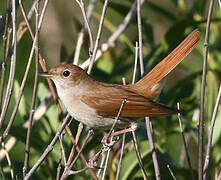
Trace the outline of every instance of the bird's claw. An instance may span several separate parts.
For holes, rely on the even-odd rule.
[[[104,152],[109,150],[119,139],[118,135],[114,140],[110,141],[109,142],[109,138],[105,135],[104,136],[101,141],[101,142],[103,145],[102,151]]]

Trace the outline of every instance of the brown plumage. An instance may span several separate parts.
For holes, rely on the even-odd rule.
[[[155,102],[145,97],[134,92],[127,86],[112,84],[108,84],[96,82],[96,89],[92,89],[89,91],[85,92],[85,93],[81,98],[82,101],[86,104],[93,108],[97,111],[98,115],[105,116],[117,116],[118,112],[123,100],[127,100],[127,102],[125,103],[121,112],[121,117],[130,117],[161,116],[166,115],[173,114],[177,112],[176,110],[165,106]]]
[[[52,79],[56,86],[58,94],[68,111],[75,119],[91,127],[98,128],[102,127],[103,128],[109,127],[114,123],[114,118],[118,112],[123,100],[127,101],[124,105],[121,114],[121,119],[123,118],[153,116],[162,116],[177,113],[177,110],[167,107],[152,100],[159,92],[158,87],[159,82],[180,63],[182,59],[190,53],[200,40],[200,31],[195,30],[170,54],[157,65],[144,77],[139,81],[133,85],[128,85],[124,86],[122,85],[101,83],[93,79],[83,70],[79,67],[71,64],[61,65],[53,68],[47,73],[41,73],[41,75]],[[117,125],[121,125],[126,122],[119,121]]]

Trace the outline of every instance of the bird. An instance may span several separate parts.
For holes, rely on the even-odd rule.
[[[176,48],[166,57],[159,63],[146,75],[144,77],[134,84],[130,85],[110,84],[97,81],[94,79],[82,69],[78,66],[73,64],[67,64],[59,65],[46,72],[39,73],[39,75],[51,79],[54,83],[56,87],[58,95],[70,115],[76,120],[94,129],[107,129],[112,126],[118,113],[123,101],[125,101],[116,124],[117,129],[118,128],[129,126],[130,123],[134,121],[136,122],[138,117],[148,117],[165,116],[178,113],[178,110],[159,103],[153,100],[159,93],[159,82],[169,73],[193,50],[200,40],[200,32],[196,29],[186,37],[180,45]]]

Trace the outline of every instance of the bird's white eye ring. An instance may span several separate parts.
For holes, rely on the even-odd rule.
[[[68,70],[64,70],[63,72],[63,76],[66,77],[68,77],[70,75],[70,71]]]

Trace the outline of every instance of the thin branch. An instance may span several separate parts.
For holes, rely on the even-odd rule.
[[[52,81],[47,78],[47,82],[49,86],[49,88],[52,94],[53,99],[58,109],[58,111],[60,116],[63,117],[63,115],[61,107],[57,100],[58,99],[57,96],[56,92],[52,83]],[[23,6],[21,1],[19,0],[21,11],[22,13],[28,28],[28,29],[33,41],[34,41],[34,37],[33,33],[31,29],[31,27],[27,17]],[[39,32],[41,27],[42,24],[43,18],[45,14],[47,5],[48,5],[48,0],[46,0],[43,6],[43,8],[40,18],[38,26]],[[44,72],[48,70],[47,69],[46,66],[45,61],[42,57],[40,53],[39,54],[39,62]]]
[[[208,51],[208,45],[210,26],[211,18],[213,10],[214,2],[214,0],[211,0],[210,2],[208,14],[207,19],[206,32],[204,46],[204,55],[203,70],[201,86],[200,103],[200,113],[199,124],[198,143],[198,178],[199,180],[203,180],[203,152],[204,142],[203,144],[204,136],[204,105],[205,95],[206,81],[207,69]]]
[[[101,168],[100,167],[97,173],[97,176],[100,180],[101,178],[101,171],[104,169],[102,168],[104,165],[106,157],[106,153],[104,152],[102,153],[101,154],[102,158],[101,159],[100,165],[99,165]]]
[[[217,112],[218,112],[218,108],[220,103],[221,95],[221,86],[220,84],[219,90],[216,101],[214,109],[212,116],[212,117],[209,128],[208,138],[208,142],[207,146],[206,155],[205,159],[203,173],[204,173],[203,175],[205,180],[207,177],[209,168],[211,152],[212,148],[212,144],[213,132],[216,120]]]
[[[107,139],[108,141],[108,139],[111,135],[115,127],[120,116],[123,109],[125,103],[127,103],[127,101],[125,98],[122,102],[117,115],[113,124],[112,125],[111,130],[110,128],[109,132],[106,137]]]
[[[113,124],[112,125],[111,129],[110,129],[108,134],[107,135],[103,137],[102,141],[103,141],[104,137],[107,142],[110,137],[111,137],[108,148],[109,148],[108,150],[111,148],[109,147],[115,143],[112,140],[114,139],[112,138],[114,135],[118,135],[116,134],[112,134],[118,120],[120,116],[123,109],[124,105],[127,101],[128,100],[123,100],[119,109],[117,116],[116,116]],[[101,153],[105,152],[107,148],[103,143],[103,147],[98,151],[98,153],[93,156],[89,161],[89,167],[90,165],[94,167],[95,164],[96,166],[96,162],[99,157],[100,157]],[[103,178],[105,175],[105,171],[103,174]],[[119,131],[116,131],[120,133],[119,134],[123,133]],[[108,161],[107,159],[106,163]]]
[[[1,107],[3,95],[3,92],[5,80],[5,70],[6,62],[8,55],[9,43],[11,32],[10,34],[11,30],[10,31],[8,27],[9,17],[9,13],[6,13],[5,22],[4,33],[2,37],[3,39],[3,58],[2,63],[1,76],[0,93],[0,113],[1,111]],[[8,0],[7,3],[9,4]]]
[[[2,70],[1,74],[1,78],[0,91],[0,111],[1,113],[1,108],[3,95],[3,91],[5,83],[5,79],[6,63],[7,59],[9,50],[10,43],[10,39],[12,30],[13,29],[9,28],[8,27],[7,32],[3,37],[3,46],[4,50],[3,53],[3,57],[1,72]]]
[[[115,179],[118,180],[120,176],[120,174],[122,163],[123,156],[125,145],[125,143],[126,133],[123,133],[121,147],[120,156],[117,169],[116,175]],[[137,62],[137,57],[135,54],[135,60],[134,71],[132,84],[134,83],[136,74],[136,70],[137,66],[136,68]],[[126,79],[124,78],[122,78],[123,85],[126,85]],[[136,43],[136,48],[137,46],[137,41]]]
[[[39,1],[39,4],[41,0],[35,0],[35,1],[32,5],[32,6],[29,11],[27,17],[27,19],[26,20],[21,22],[18,27],[17,36],[17,43],[20,42],[20,41],[27,30],[30,29],[29,24],[26,23],[26,21],[30,21],[35,11],[35,6],[37,1]],[[22,11],[24,11],[23,4],[22,6],[22,1],[19,0],[19,5]],[[21,13],[24,14],[24,13],[27,14],[24,12]]]
[[[151,149],[153,162],[154,166],[155,176],[157,180],[160,180],[161,178],[159,167],[157,156],[155,149],[152,133],[152,131],[150,119],[149,117],[145,117],[145,121],[147,132],[148,140]],[[143,56],[142,37],[142,30],[141,13],[140,7],[141,5],[141,0],[137,0],[137,14],[138,28],[139,46],[139,57],[141,77],[144,75],[144,71]]]
[[[82,123],[79,123],[78,126],[77,132],[74,143],[73,144],[71,151],[69,155],[68,161],[67,162],[67,166],[69,166],[73,160],[74,155],[76,146],[77,146],[82,132],[83,131],[83,127],[84,127]]]
[[[68,125],[66,125],[65,129],[69,136],[71,140],[73,145],[79,154],[80,151],[80,148],[79,147],[75,142],[75,138],[74,138],[70,129]],[[94,180],[97,180],[98,179],[93,169],[89,168],[91,169],[88,169],[90,173]],[[85,157],[82,152],[81,154],[80,152],[80,156],[83,161],[83,162],[87,167],[87,162]],[[71,160],[70,163],[68,158],[68,160],[67,165],[71,163]],[[69,157],[70,158],[71,155],[72,157],[72,154],[70,154]]]
[[[71,170],[70,169],[70,174],[68,175],[73,175],[81,173],[87,170],[89,168],[87,167],[84,168],[80,170],[75,171]]]
[[[14,0],[12,0],[12,15],[11,13],[12,19],[12,50],[13,48],[11,59],[11,64],[10,69],[9,80],[7,85],[7,89],[4,102],[3,104],[2,111],[0,117],[0,129],[2,128],[5,118],[9,103],[11,98],[14,82],[15,75],[16,63],[17,48],[16,35],[16,30],[17,32],[16,25],[16,13],[17,15],[16,8],[16,1]]]
[[[157,157],[156,150],[153,139],[153,137],[152,133],[153,133],[151,121],[150,121],[149,117],[147,117],[145,118],[146,122],[145,120],[147,130],[147,134],[150,147],[152,153],[152,157],[154,166],[155,174],[156,179],[160,180],[161,178],[159,167],[158,161]]]
[[[138,47],[138,43],[136,40],[135,53],[135,58],[134,69],[132,83],[133,85],[135,83],[136,75],[137,66],[138,56],[138,49],[139,51]]]
[[[94,135],[94,134],[93,130],[89,130],[87,135],[82,145],[80,150],[73,161],[72,162],[70,166],[70,170],[71,169],[77,160],[80,154],[83,150],[85,146],[89,139],[90,138]]]
[[[76,0],[76,1],[79,5],[82,12],[82,13],[84,20],[85,26],[87,29],[89,36],[90,44],[89,55],[91,55],[91,52],[95,51],[94,50],[94,44],[92,32],[90,27],[88,18],[85,11],[85,7],[83,1],[84,0]]]
[[[23,93],[26,82],[30,68],[34,52],[35,44],[36,44],[37,36],[36,36],[33,43],[29,58],[26,68],[24,76],[22,81],[21,86],[19,90],[18,96],[12,113],[6,129],[1,137],[0,142],[5,141],[3,140],[7,137],[12,126],[17,112],[17,110],[19,106]]]
[[[192,167],[190,158],[188,149],[187,144],[184,133],[182,123],[181,114],[179,113],[177,114],[180,128],[183,141],[185,152],[188,164],[189,167],[191,172],[191,176],[192,180],[194,180],[193,168]],[[178,110],[180,110],[180,106],[178,102],[177,105]]]
[[[36,36],[36,42],[34,43],[35,55],[35,75],[33,91],[32,98],[31,108],[29,116],[29,124],[26,139],[25,156],[24,166],[23,171],[23,176],[24,178],[28,170],[29,161],[30,145],[31,130],[32,128],[33,119],[35,111],[36,98],[37,96],[38,81],[39,57],[39,47],[38,43],[39,39],[39,30],[38,26],[39,22],[39,1],[36,1],[35,7],[36,21],[35,25],[36,27],[35,38]]]
[[[70,118],[70,115],[67,115],[64,120],[61,126],[54,137],[51,142],[45,150],[41,156],[35,164],[26,175],[24,178],[23,176],[24,180],[28,180],[37,169],[43,162],[48,155],[53,149],[53,148],[59,137],[63,131],[65,127],[68,123]]]
[[[180,154],[179,164],[182,166],[184,166],[184,163],[186,159],[186,153],[185,146],[183,146]],[[191,139],[191,133],[185,133],[185,139],[187,147],[188,147]]]
[[[60,180],[61,168],[61,159],[58,165],[56,177],[56,180]]]
[[[61,156],[62,158],[63,156],[63,160],[65,167],[67,164],[67,162],[64,148],[62,140],[63,140],[63,134],[65,133],[62,133],[59,137],[60,146]]]
[[[75,140],[75,144],[77,145],[79,141],[80,137],[84,127],[82,123],[79,123],[78,126],[78,128]]]
[[[90,59],[90,63],[87,73],[90,74],[92,70],[93,65],[95,61],[99,45],[102,31],[104,19],[106,13],[107,7],[109,0],[105,0],[103,7],[103,8],[100,21],[99,25],[96,39],[92,55]]]
[[[103,170],[102,180],[105,180],[106,173],[107,171],[108,163],[110,155],[111,149],[109,148],[105,157],[106,157],[105,160],[105,164]],[[112,142],[113,138],[113,136],[111,136],[110,140],[110,144]]]
[[[141,155],[139,150],[137,141],[135,133],[135,131],[130,132],[132,133],[132,138],[133,136],[132,140],[133,138],[133,143],[136,154],[138,161],[140,167],[143,175],[144,180],[147,180],[148,178],[144,167],[142,161]]]
[[[142,29],[141,14],[141,0],[137,0],[137,15],[138,29],[139,45],[139,52],[140,66],[141,76],[145,75],[144,74],[144,70],[143,57],[143,49],[142,51],[143,46],[142,39],[143,41],[142,34]]]
[[[5,147],[4,143],[2,141],[1,145],[2,143],[3,150],[6,152],[4,152],[6,155],[6,157],[10,170],[11,179],[15,179],[14,174],[14,173],[11,162],[10,157],[6,148]]]
[[[124,133],[122,137],[121,149],[120,156],[119,160],[116,174],[116,178],[114,179],[118,180],[120,176],[120,174],[122,163],[123,156],[125,144],[126,133]]]
[[[74,59],[73,63],[76,64],[78,64],[78,62],[80,54],[81,46],[82,46],[85,33],[84,34],[86,27],[86,23],[85,23],[83,28],[81,30],[79,34],[78,35],[78,39],[76,44],[76,48],[75,52]],[[87,10],[87,16],[88,22],[90,22],[91,16],[96,4],[97,0],[90,0]],[[92,43],[92,45],[93,47],[93,41],[89,34],[90,43]],[[90,48],[90,50],[93,51],[93,49],[91,49],[92,48],[90,44]],[[91,32],[90,28],[89,29]],[[92,37],[92,32],[91,35]]]
[[[169,165],[168,163],[167,167],[173,179],[176,180],[176,178],[174,174]]]
[[[86,138],[85,138],[80,150],[76,156],[75,157],[75,158],[69,166],[66,166],[64,171],[61,177],[61,180],[62,180],[66,179],[69,175],[73,174],[71,170],[71,169],[77,160],[84,148],[89,139],[93,135],[93,131],[91,130],[89,130]]]
[[[96,56],[95,61],[101,57],[101,55],[111,47],[113,47],[114,42],[118,39],[118,38],[128,26],[132,19],[135,15],[136,13],[136,9],[137,5],[135,1],[130,10],[126,16],[123,21],[118,27],[114,33],[109,38],[106,43],[104,43],[102,44],[100,49],[97,52]],[[87,59],[84,63],[79,66],[84,69],[89,66],[90,62],[90,59]],[[141,0],[141,5],[143,4],[144,0]]]

